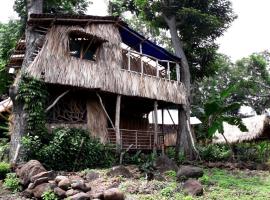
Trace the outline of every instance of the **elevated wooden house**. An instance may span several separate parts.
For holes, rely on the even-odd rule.
[[[28,74],[47,83],[50,95],[48,106],[58,97],[63,96],[48,113],[48,124],[50,129],[61,126],[86,128],[94,136],[99,138],[103,142],[117,143],[122,148],[126,148],[133,144],[132,149],[145,149],[160,148],[163,143],[163,134],[157,129],[157,114],[154,119],[156,126],[149,126],[148,115],[151,111],[186,103],[185,88],[180,81],[180,58],[173,55],[133,30],[124,22],[117,17],[105,17],[91,16],[38,14],[31,14],[27,24],[41,36],[33,56],[33,61],[27,69]],[[23,38],[18,44],[10,60],[9,67],[19,71],[24,57],[25,45]]]

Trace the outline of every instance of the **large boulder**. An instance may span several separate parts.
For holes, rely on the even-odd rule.
[[[169,156],[163,155],[159,157],[155,160],[154,167],[161,173],[165,173],[163,172],[174,170],[172,171],[177,171],[178,169],[178,167],[175,162],[168,157]]]
[[[177,180],[182,181],[182,180],[186,180],[190,178],[198,178],[203,176],[203,169],[199,167],[191,166],[181,166],[178,171],[177,174]]]
[[[107,174],[109,176],[116,177],[121,176],[127,178],[132,178],[133,176],[130,171],[126,168],[124,166],[120,165],[121,166],[116,166],[111,169]]]
[[[51,183],[42,183],[44,184],[37,185],[32,191],[33,194],[35,198],[39,199],[41,198],[43,193],[47,191],[52,190],[52,188],[50,184]]]
[[[39,173],[32,177],[31,177],[30,181],[33,182],[34,182],[39,179],[41,178],[45,178],[45,177],[49,179],[47,180],[53,180],[55,178],[54,171],[46,171]]]
[[[190,179],[186,181],[183,185],[183,191],[188,194],[194,196],[198,196],[203,194],[203,187],[199,181],[192,179]]]
[[[54,192],[58,197],[62,199],[66,197],[66,191],[58,187],[56,187],[55,189],[54,187]]]
[[[104,192],[103,194],[104,200],[124,200],[125,198],[124,194],[119,189],[115,188],[110,188],[112,189],[109,189],[105,191]]]
[[[72,196],[68,197],[69,200],[90,200],[90,195],[89,195],[86,193],[81,192],[79,193],[78,193]]]
[[[23,165],[18,169],[17,168],[16,173],[19,178],[21,183],[25,186],[27,186],[30,182],[32,177],[33,177],[38,174],[42,172],[46,172],[46,170],[39,161],[35,160],[30,160],[30,161]]]

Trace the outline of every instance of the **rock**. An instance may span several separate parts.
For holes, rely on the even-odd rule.
[[[78,190],[71,189],[67,191],[66,190],[66,195],[67,197],[72,196],[81,192]]]
[[[66,196],[66,191],[65,191],[62,189],[58,187],[56,187],[55,189],[54,187],[54,192],[57,196],[61,198],[65,198]]]
[[[119,165],[121,166],[116,166],[111,169],[107,174],[109,176],[116,177],[121,176],[127,178],[132,178],[133,176],[129,170],[123,166]]]
[[[28,187],[30,189],[32,189],[38,185],[40,185],[40,184],[48,182],[48,177],[44,177],[40,178],[36,180],[35,181],[34,183],[30,183]]]
[[[104,194],[102,192],[98,193],[90,194],[90,198],[93,199],[104,199]]]
[[[183,185],[183,189],[184,191],[185,192],[190,195],[194,196],[198,196],[203,194],[203,188],[200,182],[196,180],[192,179],[187,180]]]
[[[62,179],[58,184],[58,188],[59,187],[64,190],[67,190],[71,185],[70,180],[68,178],[64,178],[66,179]]]
[[[96,172],[90,172],[86,174],[85,177],[86,180],[91,181],[98,179],[100,176],[100,174]]]
[[[71,184],[72,189],[79,190],[84,191],[82,192],[87,192],[91,190],[90,184],[87,184],[87,185],[83,182],[85,181],[77,181]]]
[[[181,166],[178,171],[177,174],[177,180],[181,181],[183,180],[187,180],[189,178],[198,178],[203,176],[203,169],[198,167],[192,166]]]
[[[81,192],[72,196],[68,197],[69,200],[90,200],[90,196],[88,194]]]
[[[33,196],[33,192],[32,189],[28,189],[28,188],[22,192],[21,193],[22,196],[26,198],[31,198]]]
[[[159,157],[155,160],[154,167],[161,173],[165,173],[163,172],[174,170],[172,171],[177,171],[178,169],[177,165],[176,164],[173,160],[169,159],[168,156],[164,155],[163,155]]]
[[[41,197],[43,193],[52,189],[50,185],[50,183],[44,183],[39,185],[38,185],[32,190],[34,197],[38,198],[42,198]]]
[[[68,177],[67,176],[63,176],[59,175],[61,176],[56,176],[55,181],[57,184],[62,180],[64,179],[68,179]]]
[[[19,178],[22,185],[27,186],[30,182],[32,177],[42,172],[46,172],[46,170],[39,161],[35,160],[30,160],[30,161],[23,165],[20,169],[16,170],[16,173]]]
[[[36,176],[31,177],[31,182],[35,182],[36,180],[41,178],[45,177],[49,178],[47,179],[50,180],[54,179],[54,172],[52,171],[44,171],[46,172],[41,172],[41,173],[34,175]]]
[[[103,196],[104,194],[104,200],[124,200],[125,198],[124,194],[119,189],[115,188],[110,188],[112,189],[109,189],[105,191],[104,190]]]

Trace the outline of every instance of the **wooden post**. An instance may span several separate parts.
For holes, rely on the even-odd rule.
[[[142,76],[144,71],[143,67],[143,63],[142,56],[143,58],[142,53],[142,44],[140,44],[140,53],[141,67],[141,76]]]
[[[115,120],[115,128],[116,138],[117,152],[120,153],[121,151],[122,145],[121,141],[120,128],[120,115],[121,99],[121,95],[117,95],[116,105]]]
[[[162,107],[162,138],[163,136],[162,141],[162,155],[166,154],[165,153],[164,148],[164,110]],[[159,140],[161,141],[161,139]],[[161,144],[161,142],[159,143]]]
[[[128,71],[132,70],[131,69],[131,54],[129,49],[128,51]]]
[[[157,151],[157,147],[158,133],[158,118],[157,113],[158,103],[156,100],[154,103],[154,146],[153,151],[156,155]]]
[[[158,64],[158,60],[156,60],[156,76],[159,77],[159,73]]]
[[[136,143],[136,149],[138,149],[138,131],[136,131],[136,140],[135,145]]]
[[[169,77],[167,77],[170,81],[171,77],[170,79],[170,72],[171,74],[170,69],[170,62],[167,62],[167,76]]]
[[[180,82],[180,66],[178,62],[176,65],[176,71],[177,81]]]

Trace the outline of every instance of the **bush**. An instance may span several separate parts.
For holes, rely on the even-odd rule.
[[[42,194],[42,199],[45,200],[58,200],[58,199],[55,193],[51,190],[47,191]]]
[[[29,136],[23,139],[23,144],[27,153],[27,159],[36,159],[40,161],[48,168],[56,170],[79,170],[87,168],[96,167],[107,167],[112,165],[115,161],[115,154],[113,150],[112,146],[103,144],[99,142],[99,140],[90,137],[86,130],[71,128],[62,128],[54,131],[51,139],[48,144],[42,144],[38,136]]]
[[[0,162],[0,179],[3,179],[7,176],[5,175],[11,171],[11,167],[9,163],[4,162]]]
[[[8,173],[5,179],[4,180],[4,184],[3,184],[5,188],[10,190],[14,192],[18,192],[21,191],[22,188],[20,184],[19,177],[18,179],[15,173]]]
[[[220,144],[209,144],[206,146],[197,146],[198,149],[200,154],[201,158],[206,161],[213,161],[211,162],[220,161],[228,161],[231,156],[231,152],[228,146]]]

